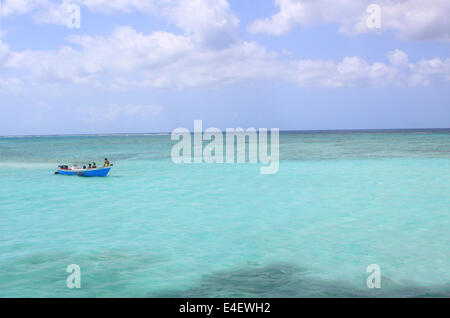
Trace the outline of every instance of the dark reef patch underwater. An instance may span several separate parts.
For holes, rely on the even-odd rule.
[[[292,264],[274,264],[265,266],[250,266],[218,272],[203,276],[201,280],[194,286],[184,291],[169,291],[150,293],[146,297],[191,298],[231,297],[244,298],[295,298],[336,297],[450,297],[450,283],[427,287],[417,285],[411,282],[395,283],[386,277],[382,277],[382,289],[368,289],[365,285],[365,280],[361,281],[360,288],[340,280],[333,281],[309,277],[305,275],[306,271],[300,267]]]

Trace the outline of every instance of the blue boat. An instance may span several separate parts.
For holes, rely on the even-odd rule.
[[[66,175],[74,175],[86,177],[106,177],[111,169],[112,164],[110,167],[95,168],[89,169],[83,169],[78,166],[73,166],[69,168],[68,166],[59,166],[55,174]]]

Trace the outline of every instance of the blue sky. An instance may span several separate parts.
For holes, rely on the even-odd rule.
[[[68,1],[34,0],[2,0],[0,55],[0,135],[148,132],[169,132],[178,127],[192,128],[194,119],[202,119],[205,127],[279,128],[283,130],[408,128],[450,128],[450,2],[446,0],[361,1],[335,0],[90,0]],[[81,10],[81,28],[69,28],[67,24],[67,6],[77,3]],[[369,28],[366,22],[371,14],[365,10],[374,2],[380,9],[380,28]]]

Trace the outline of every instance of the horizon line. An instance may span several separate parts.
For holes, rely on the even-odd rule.
[[[430,131],[434,130],[437,131],[441,131],[450,130],[450,127],[446,128],[391,128],[351,129],[321,129],[289,130],[291,129],[283,130],[279,130],[280,133],[293,133],[297,132],[308,133],[316,133],[321,132],[325,133],[342,132],[366,132],[389,131]],[[139,133],[135,132],[111,132],[107,133],[80,133],[46,134],[33,134],[11,135],[0,135],[1,138],[9,138],[32,137],[61,137],[92,136],[110,136],[117,135],[115,136],[128,135],[171,135],[171,132],[143,132]],[[223,133],[226,133],[225,129],[220,131]],[[273,128],[272,128],[267,130],[270,132]]]

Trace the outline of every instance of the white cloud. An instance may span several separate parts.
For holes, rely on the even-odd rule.
[[[4,62],[8,59],[10,51],[8,45],[2,41],[1,36],[0,39],[0,68]]]
[[[67,7],[75,1],[67,0],[52,1],[50,0],[3,0],[3,9],[0,16],[7,17],[28,14],[32,13],[34,21],[40,24],[54,24],[65,25],[67,21]]]
[[[105,106],[89,107],[91,108],[83,107],[77,108],[77,112],[85,115],[86,121],[90,123],[107,122],[111,122],[119,119],[140,118],[144,118],[153,119],[162,112],[163,108],[161,106],[149,105],[138,105],[126,104],[128,105],[110,104],[112,105]]]
[[[177,35],[169,32],[154,32],[148,35],[136,31],[130,27],[119,27],[109,36],[103,37],[79,36],[70,38],[71,43],[81,46],[78,50],[71,46],[65,46],[55,51],[35,51],[29,50],[18,52],[12,52],[6,66],[12,69],[21,70],[28,76],[44,81],[69,81],[75,83],[102,83],[120,89],[125,89],[130,86],[159,87],[177,87],[196,86],[207,83],[217,83],[232,82],[238,79],[273,76],[276,69],[275,55],[268,52],[262,47],[255,43],[247,42],[239,42],[230,47],[220,49],[214,48],[206,48],[188,36]]]
[[[412,79],[413,84],[418,85],[428,86],[432,84],[432,79],[443,77],[448,81],[450,81],[450,59],[442,60],[439,58],[432,58],[434,59],[422,60],[416,64],[410,64],[410,69],[413,74]]]
[[[361,13],[365,11],[367,1],[343,0],[275,0],[276,5],[279,7],[279,12],[269,18],[254,21],[249,27],[250,33],[267,33],[273,35],[278,35],[285,34],[291,30],[294,26],[306,26],[327,23],[338,23],[347,24],[356,18],[358,18]]]
[[[265,33],[275,35],[285,34],[296,26],[303,27],[321,24],[339,24],[341,32],[352,33],[372,32],[377,29],[369,29],[365,23],[369,14],[365,11],[369,4],[375,3],[381,6],[382,12],[381,31],[393,31],[402,38],[407,39],[420,40],[437,39],[450,41],[450,1],[446,0],[294,0],[274,0],[280,11],[270,17],[254,21],[248,28],[251,33]],[[157,17],[163,17],[184,31],[186,35],[194,35],[193,39],[200,41],[206,45],[220,48],[232,44],[237,38],[239,21],[230,8],[227,0],[80,0],[76,1],[84,9],[107,14],[113,12],[126,13],[137,11]],[[16,15],[32,13],[38,23],[66,24],[66,8],[70,0],[55,1],[49,0],[3,0],[3,16],[7,17]]]
[[[406,53],[400,50],[396,49],[396,50],[389,52],[388,53],[388,58],[390,62],[394,65],[403,65],[407,63],[408,61],[408,57]]]
[[[192,36],[192,39],[208,47],[221,48],[229,46],[237,40],[239,21],[230,8],[227,0],[149,0],[145,1],[135,0],[81,0],[74,2],[81,6],[82,10],[86,9],[101,13],[108,13],[112,12],[127,13],[134,11],[139,11],[157,17],[164,18],[184,31],[185,35]],[[65,25],[67,21],[67,6],[73,2],[69,0],[64,0],[57,2],[46,0],[5,0],[3,16],[9,16],[21,14],[32,13],[35,21],[42,24],[54,24]]]
[[[1,78],[0,76],[0,95],[16,95],[20,93],[23,87],[23,84],[20,79],[13,77],[5,78]]]
[[[196,39],[210,46],[219,48],[226,47],[237,40],[237,32],[239,24],[239,20],[232,12],[226,0],[181,0],[172,8],[163,10],[168,18],[174,22],[178,27],[193,35],[195,40]]]
[[[113,1],[105,0],[84,0],[83,4],[89,8],[98,10],[100,8],[125,12],[132,10],[136,10],[156,16],[165,18],[185,32],[185,35],[192,36],[192,40],[197,41],[207,46],[219,48],[227,47],[237,40],[237,36],[239,21],[230,8],[227,0],[156,0],[148,1],[126,0],[117,0]]]
[[[322,61],[304,60],[296,63],[295,80],[300,87],[344,87],[367,86],[382,86],[392,84],[397,76],[397,70],[393,66],[378,62],[371,64],[359,57],[345,57],[343,60],[337,63],[333,61]]]
[[[23,77],[40,81],[44,81],[67,80],[75,83],[83,81],[89,74],[82,69],[79,52],[68,46],[64,46],[57,51],[37,51],[29,50],[17,52],[11,52],[9,60],[5,64],[6,68],[23,72]]]
[[[450,77],[450,59],[444,60],[437,58],[411,63],[405,52],[398,50],[388,52],[387,57],[390,63],[380,62],[370,63],[357,56],[346,57],[340,61],[324,60],[297,60],[292,57],[269,52],[257,43],[243,41],[237,42],[230,46],[221,48],[214,47],[206,48],[194,39],[195,35],[178,35],[162,31],[145,34],[138,32],[130,27],[118,27],[109,36],[74,36],[69,39],[69,44],[57,50],[45,51],[30,50],[20,51],[12,51],[0,41],[0,62],[3,55],[3,67],[20,79],[25,86],[30,86],[66,84],[88,85],[92,87],[126,91],[138,88],[176,88],[221,85],[242,81],[280,80],[296,84],[300,87],[340,87],[404,85],[429,85],[435,82],[448,81]],[[3,75],[3,83],[8,79]]]
[[[370,64],[359,57],[346,57],[341,61],[337,63],[332,61],[321,61],[305,60],[297,62],[294,74],[294,79],[300,87],[350,87],[363,86],[372,87],[395,86],[428,86],[436,82],[450,82],[450,59],[442,60],[440,58],[426,59],[422,60],[417,63],[408,63],[408,56],[403,51],[397,50],[388,53],[388,59],[392,62],[388,64],[377,62]]]
[[[2,12],[0,12],[1,16],[5,17],[10,16],[24,14],[29,12],[35,8],[37,4],[41,2],[41,1],[18,0],[3,0],[2,7]]]
[[[68,6],[74,2],[70,0],[63,0],[58,2],[54,2],[42,1],[41,5],[38,6],[36,11],[34,15],[34,19],[37,23],[42,24],[52,24],[67,25],[67,19],[68,15],[67,10]]]
[[[450,1],[446,0],[374,0],[275,0],[280,11],[271,17],[254,21],[248,28],[251,33],[265,33],[273,35],[285,34],[296,26],[303,27],[318,24],[339,24],[341,32],[356,33],[372,32],[377,30],[368,28],[366,23],[369,13],[365,12],[369,4],[375,3],[381,6],[381,31],[393,31],[403,39],[422,40],[436,39],[450,41]]]

